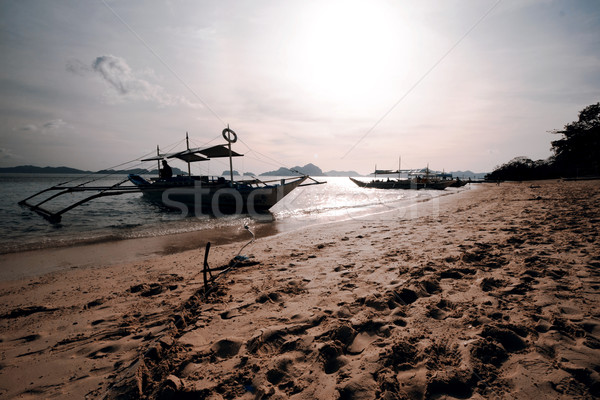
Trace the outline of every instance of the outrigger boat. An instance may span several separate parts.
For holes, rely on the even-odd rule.
[[[441,172],[432,173],[427,166],[425,170],[425,177],[422,170],[402,170],[399,165],[398,170],[378,170],[376,167],[374,173],[375,178],[369,182],[359,180],[350,177],[349,179],[359,187],[382,189],[428,189],[443,190],[449,187],[460,187],[467,183],[458,179],[453,179],[451,174]],[[382,175],[389,175],[398,174],[398,179],[377,179],[377,174]],[[403,179],[401,177],[401,173],[405,173],[408,177]]]
[[[233,171],[232,158],[243,156],[231,150],[231,144],[237,141],[237,134],[228,127],[222,131],[228,145],[218,145],[206,148],[189,148],[189,141],[186,134],[187,149],[178,153],[162,154],[158,151],[156,156],[141,161],[159,161],[176,158],[188,163],[188,175],[154,179],[149,181],[136,174],[129,175],[129,180],[151,201],[171,208],[204,210],[215,214],[233,212],[242,213],[265,212],[294,189],[303,184],[309,176],[302,176],[294,178],[288,183],[285,178],[278,181],[262,181],[257,179],[238,181],[233,180]],[[230,181],[223,177],[193,176],[190,172],[190,163],[208,160],[221,157],[228,157],[230,166]]]
[[[60,184],[41,191],[19,202],[19,204],[34,211],[53,223],[59,223],[64,213],[91,200],[101,197],[141,192],[145,198],[158,205],[187,212],[191,209],[205,211],[217,216],[228,213],[262,213],[267,211],[296,187],[326,183],[317,181],[307,175],[303,175],[275,181],[262,181],[258,179],[234,181],[232,158],[244,156],[231,149],[231,144],[237,141],[237,134],[228,127],[221,134],[228,143],[204,148],[190,148],[188,136],[186,132],[186,150],[172,153],[161,153],[157,147],[157,155],[140,161],[158,161],[160,170],[160,162],[169,159],[178,159],[186,162],[188,167],[188,175],[182,175],[146,179],[138,174],[129,174],[127,178],[111,186],[86,186],[97,179],[73,186]],[[220,177],[196,176],[191,174],[190,163],[204,161],[221,157],[228,157],[230,166],[230,180]],[[57,211],[53,212],[41,206],[66,193],[89,192],[97,192]],[[51,191],[58,192],[41,201],[33,202],[34,198]],[[310,178],[313,183],[303,183]]]

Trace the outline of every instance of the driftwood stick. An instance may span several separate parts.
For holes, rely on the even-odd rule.
[[[208,264],[208,256],[210,248],[211,243],[207,242],[205,250],[204,262],[203,269],[203,278],[204,282],[205,292],[208,291],[208,282],[207,273],[210,274],[211,279],[212,279],[212,275]]]

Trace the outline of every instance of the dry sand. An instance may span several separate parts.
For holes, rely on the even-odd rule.
[[[511,399],[590,399],[600,395],[600,256],[598,235],[600,218],[600,181],[493,184],[417,205],[412,213],[394,212],[366,218],[316,226],[257,240],[242,252],[251,258],[222,275],[208,295],[204,291],[201,271],[205,248],[107,266],[74,268],[32,278],[1,282],[0,337],[0,398],[26,398],[297,399],[407,399],[436,398]],[[212,247],[208,260],[212,267],[224,265],[239,251],[240,243]]]

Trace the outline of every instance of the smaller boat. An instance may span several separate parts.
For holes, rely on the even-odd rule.
[[[457,187],[457,181],[453,179],[451,180],[440,180],[423,178],[407,179],[397,179],[377,180],[373,180],[369,182],[366,182],[350,177],[350,180],[360,187],[382,189],[402,189],[406,190],[411,189],[426,189],[443,190],[449,187]]]
[[[461,180],[461,179],[457,177],[454,181],[450,186],[450,187],[459,188],[464,186],[473,181],[469,178],[468,180]]]
[[[424,170],[403,170],[399,168],[398,170],[375,170],[374,174],[376,178],[367,182],[352,178],[348,178],[359,187],[382,189],[402,189],[406,190],[411,189],[426,189],[443,190],[449,187],[459,187],[463,185],[459,179],[453,179],[451,174],[440,172],[431,172],[428,167]],[[398,174],[398,178],[376,179],[377,175],[387,175]],[[405,173],[408,177],[403,179],[401,177],[401,173]]]
[[[351,177],[349,179],[353,182],[358,186],[367,188],[388,189],[420,189],[424,188],[424,184],[411,179],[389,179],[377,180],[375,179],[369,182],[365,182]]]

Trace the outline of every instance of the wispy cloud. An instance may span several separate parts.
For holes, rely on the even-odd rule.
[[[13,130],[26,133],[36,133],[47,134],[52,133],[59,132],[69,126],[63,119],[58,118],[38,124],[27,124],[16,128]]]
[[[85,74],[86,73],[91,71],[91,70],[90,66],[85,64],[81,61],[77,59],[72,58],[67,61],[66,68],[67,71],[75,74],[80,76],[84,76]]]
[[[18,160],[22,159],[22,157],[15,154],[14,154],[12,150],[7,148],[0,148],[0,162],[9,162]]]
[[[42,130],[46,131],[59,129],[64,127],[68,124],[67,123],[61,119],[54,119],[43,124],[42,126]]]
[[[27,124],[14,129],[15,131],[28,132],[34,132],[38,131],[39,128],[34,124]]]
[[[153,102],[161,106],[174,106],[181,105],[193,108],[201,107],[201,105],[193,103],[183,97],[170,95],[163,87],[144,78],[144,76],[154,75],[153,71],[137,72],[133,70],[123,58],[111,55],[103,55],[95,58],[92,63],[88,65],[76,59],[72,59],[67,62],[66,69],[70,72],[82,76],[93,73],[100,77],[111,89],[112,94],[114,95],[113,100],[120,101],[125,100]]]

